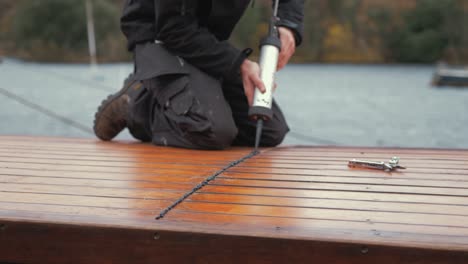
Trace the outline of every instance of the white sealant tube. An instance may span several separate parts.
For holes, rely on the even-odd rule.
[[[255,90],[253,107],[262,107],[270,109],[272,108],[273,95],[275,82],[275,76],[277,69],[279,54],[280,51],[278,47],[273,45],[264,45],[261,49],[260,56],[260,60],[259,64],[261,69],[260,77],[264,84],[266,89],[266,93],[262,93],[258,88]]]

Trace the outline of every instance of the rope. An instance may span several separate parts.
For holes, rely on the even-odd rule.
[[[88,134],[94,135],[94,132],[88,127],[80,123],[59,114],[55,112],[44,107],[34,103],[18,95],[12,93],[6,90],[7,89],[0,88],[0,94],[19,103],[36,111],[46,115],[63,123],[67,125],[75,128]]]
[[[251,152],[251,153],[244,157],[240,159],[233,162],[211,176],[206,179],[202,182],[196,186],[190,191],[185,194],[171,205],[169,206],[160,213],[156,218],[156,220],[159,220],[165,217],[168,213],[185,200],[208,184],[212,181],[216,179],[217,177],[231,168],[232,168],[247,160],[252,158],[260,153],[259,151],[255,150]]]

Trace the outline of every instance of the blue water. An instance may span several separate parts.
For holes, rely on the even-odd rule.
[[[468,89],[434,88],[429,85],[434,68],[430,66],[322,65],[293,65],[280,72],[277,78],[278,88],[276,97],[282,107],[291,128],[292,132],[286,139],[285,144],[369,146],[429,147],[442,148],[468,148]],[[39,64],[7,60],[0,64],[0,87],[25,98],[43,107],[91,128],[94,113],[101,100],[109,94],[119,89],[123,80],[133,68],[131,64],[98,65],[95,69],[85,65]],[[28,135],[82,137],[92,137],[92,135],[65,124],[25,106],[0,94],[0,135]],[[127,132],[121,134],[118,139],[131,139]]]

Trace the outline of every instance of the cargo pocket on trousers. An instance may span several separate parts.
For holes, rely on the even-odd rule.
[[[190,88],[190,75],[167,75],[158,77],[161,88],[156,96],[159,103],[162,107],[166,120],[171,130],[176,131],[190,140],[191,134],[208,133],[211,129],[211,124],[204,113],[203,107],[197,99],[195,95]]]

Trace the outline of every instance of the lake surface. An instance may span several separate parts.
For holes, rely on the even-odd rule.
[[[284,144],[319,145],[424,147],[431,148],[468,148],[468,89],[434,88],[429,85],[434,68],[432,66],[344,65],[291,65],[277,75],[278,88],[276,97],[284,112],[292,129]],[[122,64],[100,65],[94,69],[86,65],[48,64],[25,63],[13,60],[4,60],[0,65],[0,88],[32,102],[42,109],[70,119],[91,129],[94,113],[101,100],[111,93],[117,91],[132,68],[132,64]],[[26,135],[84,137],[94,136],[31,108],[0,93],[0,135]],[[119,139],[131,139],[127,132],[120,134]]]

